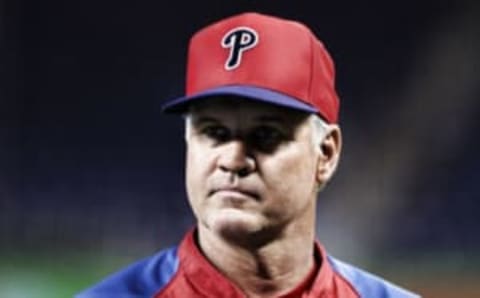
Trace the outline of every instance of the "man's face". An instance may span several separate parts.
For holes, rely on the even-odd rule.
[[[313,128],[306,114],[276,106],[243,100],[211,99],[203,103],[195,105],[188,116],[186,133],[187,149],[187,171],[186,184],[190,203],[201,227],[229,237],[237,237],[281,230],[291,223],[313,223],[314,218],[317,183],[316,179],[320,153],[320,147],[314,145],[312,136]]]

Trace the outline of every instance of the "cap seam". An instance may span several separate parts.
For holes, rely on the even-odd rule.
[[[312,102],[312,95],[314,70],[314,66],[315,64],[313,60],[315,59],[314,50],[313,37],[311,36],[312,32],[310,32],[311,34],[309,35],[310,49],[310,70],[308,88],[308,95],[307,93],[308,99],[306,99],[310,102]]]

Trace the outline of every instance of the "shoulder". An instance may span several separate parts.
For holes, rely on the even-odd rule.
[[[139,261],[107,277],[97,284],[76,295],[75,298],[105,298],[109,297],[124,298],[142,298],[151,296],[166,285],[174,276],[178,268],[179,263],[177,253],[177,247],[172,247],[161,251],[154,255]]]
[[[379,277],[334,258],[329,255],[328,260],[334,272],[349,283],[361,297],[376,298],[417,298],[421,296],[414,293],[410,292]]]

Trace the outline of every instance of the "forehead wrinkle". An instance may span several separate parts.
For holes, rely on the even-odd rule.
[[[208,101],[193,105],[190,110],[189,114],[194,116],[194,118],[205,119],[230,125],[238,128],[248,126],[248,124],[270,123],[275,125],[288,126],[299,126],[308,115],[304,113],[269,104],[250,101],[236,100],[221,98],[216,99],[212,99]]]
[[[294,122],[294,126],[287,115],[281,115],[275,112],[268,114],[250,115],[253,113],[239,113],[235,111],[228,115],[228,116],[222,113],[210,113],[206,112],[205,114],[201,113],[195,115],[192,120],[194,125],[211,124],[219,124],[228,126],[237,133],[243,130],[247,130],[258,125],[272,125],[280,127],[288,127],[292,126],[292,128],[298,126],[299,122]]]

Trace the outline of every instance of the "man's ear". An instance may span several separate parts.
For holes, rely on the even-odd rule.
[[[336,169],[339,162],[340,155],[342,146],[342,140],[341,131],[338,125],[334,124],[328,126],[328,130],[326,135],[320,144],[319,144],[321,152],[319,160],[317,166],[317,176],[316,178],[319,186],[323,186],[327,182],[329,181]]]

